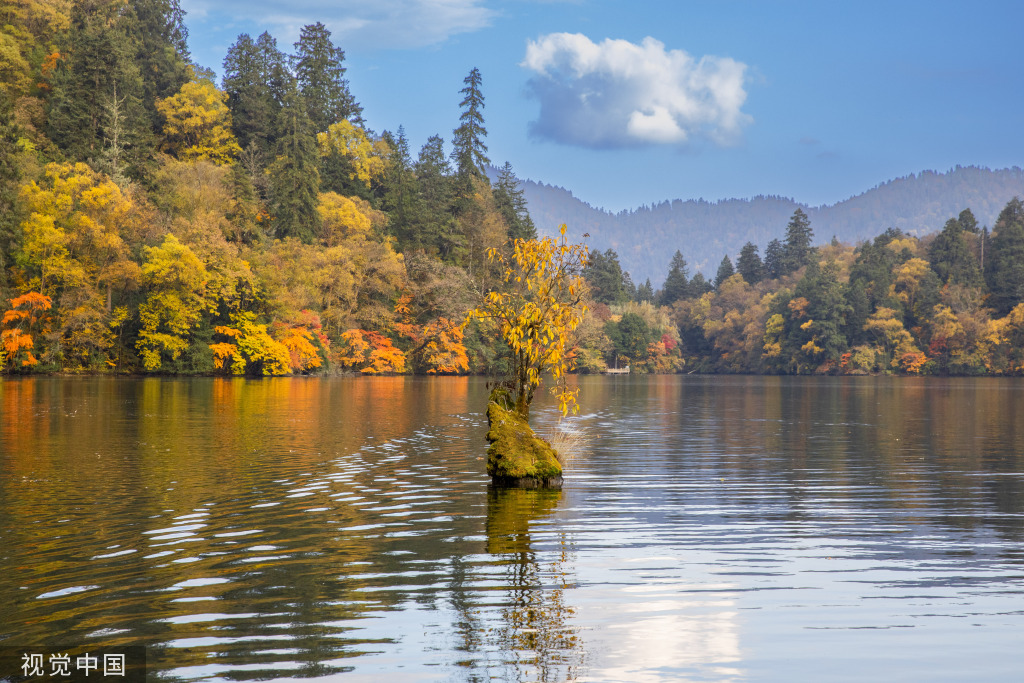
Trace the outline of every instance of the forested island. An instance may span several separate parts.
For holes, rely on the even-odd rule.
[[[5,373],[102,372],[110,373],[275,375],[341,372],[451,374],[504,372],[505,348],[491,320],[466,317],[488,293],[509,285],[488,251],[538,237],[519,182],[508,163],[489,181],[483,79],[476,68],[452,88],[462,111],[448,142],[435,134],[415,153],[403,130],[374,132],[348,87],[343,53],[323,24],[306,25],[294,45],[282,49],[271,35],[240,35],[224,57],[221,82],[190,58],[184,14],[177,0],[0,0],[0,364]],[[713,278],[689,273],[681,243],[661,288],[633,283],[612,250],[591,253],[586,270],[588,312],[570,340],[576,372],[592,372],[629,365],[633,372],[996,374],[1020,374],[1024,367],[1024,207],[1014,198],[991,227],[979,226],[968,207],[922,239],[885,225],[869,243],[814,246],[813,229],[803,210],[794,212],[783,240],[746,245],[734,261],[726,255]]]

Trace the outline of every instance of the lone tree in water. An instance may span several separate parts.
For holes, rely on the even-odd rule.
[[[530,405],[544,373],[550,372],[556,383],[551,392],[559,398],[559,408],[564,416],[575,407],[578,390],[570,392],[565,383],[565,376],[572,366],[568,355],[571,334],[582,321],[587,308],[583,302],[585,284],[582,273],[587,263],[588,251],[585,245],[569,245],[565,239],[566,226],[562,224],[558,243],[551,238],[540,240],[515,239],[510,257],[498,248],[488,249],[488,258],[498,265],[504,288],[487,293],[482,305],[469,313],[470,318],[491,319],[497,323],[500,333],[510,350],[511,377],[507,387],[515,410],[523,419],[528,419]]]
[[[588,251],[585,245],[568,245],[565,237],[566,227],[562,224],[560,241],[514,239],[511,255],[494,247],[488,251],[488,258],[498,266],[503,287],[487,294],[481,306],[470,312],[469,317],[494,321],[509,350],[511,377],[491,393],[487,410],[489,424],[487,470],[496,485],[560,487],[562,470],[557,454],[550,444],[536,436],[528,423],[530,405],[544,373],[550,373],[556,382],[552,391],[558,398],[563,416],[576,407],[577,391],[569,391],[564,378],[573,365],[569,355],[571,334],[582,321],[587,308],[583,301],[586,286],[582,274],[587,262]]]

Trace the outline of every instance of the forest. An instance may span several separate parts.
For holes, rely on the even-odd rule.
[[[403,130],[374,132],[349,89],[344,53],[323,23],[305,25],[296,44],[281,47],[272,35],[240,35],[224,56],[221,82],[189,56],[185,15],[177,0],[0,0],[0,368],[6,373],[226,374],[254,376],[343,372],[449,374],[504,372],[507,353],[492,320],[467,315],[490,293],[506,287],[494,250],[509,254],[515,241],[538,239],[520,183],[507,162],[490,181],[483,78],[475,67],[450,88],[461,109],[448,140],[432,135],[415,154]],[[633,372],[1020,374],[1024,362],[1024,206],[1014,198],[989,231],[966,208],[933,234],[918,239],[891,227],[870,242],[813,247],[813,226],[799,208],[790,219],[785,238],[759,247],[748,241],[734,262],[726,255],[713,279],[689,273],[681,244],[662,288],[634,284],[611,249],[592,252],[584,272],[589,310],[572,335],[570,359],[579,373],[629,365]]]

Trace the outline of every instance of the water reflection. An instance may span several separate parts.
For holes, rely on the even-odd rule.
[[[498,557],[495,562],[505,570],[502,583],[505,594],[499,607],[498,622],[486,627],[490,647],[504,658],[504,680],[574,681],[585,656],[579,626],[573,623],[574,610],[570,605],[566,591],[573,586],[574,549],[564,533],[556,532],[557,553],[543,555],[532,548],[531,529],[554,512],[562,496],[562,490],[546,490],[492,487],[488,494],[487,535],[487,552]]]
[[[42,378],[0,379],[0,644],[145,644],[162,679],[245,680],[305,677],[351,680],[761,680],[874,678],[1008,680],[1019,671],[1024,565],[1024,386],[1013,380],[849,378],[659,377],[578,378],[589,452],[577,460],[563,491],[489,490],[483,464],[485,383],[474,378],[400,378],[139,380]],[[548,429],[556,413],[545,396],[534,415]]]

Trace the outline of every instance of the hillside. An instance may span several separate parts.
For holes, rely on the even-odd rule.
[[[991,226],[1006,203],[1015,196],[1024,197],[1024,170],[1018,167],[996,170],[974,167],[958,167],[945,173],[927,171],[888,181],[838,204],[812,207],[784,197],[760,196],[750,199],[668,201],[614,214],[595,208],[576,198],[566,189],[526,180],[523,186],[532,216],[541,234],[555,234],[560,223],[566,223],[570,234],[578,239],[583,233],[589,233],[588,244],[595,250],[616,249],[623,267],[638,284],[649,278],[657,287],[663,281],[671,255],[678,249],[688,261],[692,273],[702,271],[711,278],[725,253],[734,259],[747,240],[759,245],[761,255],[770,239],[784,237],[788,220],[796,208],[800,207],[809,215],[817,244],[828,242],[833,236],[848,244],[872,238],[891,226],[919,236],[940,230],[948,219],[969,207],[982,225]]]

